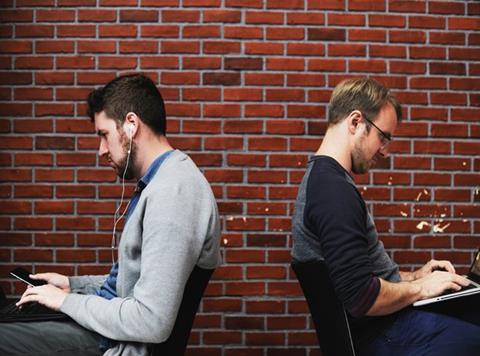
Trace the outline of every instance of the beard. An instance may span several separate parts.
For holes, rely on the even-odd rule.
[[[131,145],[131,151],[128,155],[128,151],[130,147],[130,141],[123,132],[121,138],[122,146],[124,153],[123,157],[118,164],[115,164],[114,168],[116,172],[117,176],[118,176],[127,180],[133,179],[135,176],[134,171],[133,162],[135,162],[136,154],[136,146],[133,141]]]
[[[352,170],[353,174],[363,174],[368,172],[371,167],[375,166],[376,160],[372,159],[367,159],[362,148],[362,144],[363,140],[361,140],[354,144],[354,148],[351,154]]]

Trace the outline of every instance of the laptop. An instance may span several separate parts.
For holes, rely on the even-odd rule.
[[[20,309],[15,305],[16,301],[7,299],[3,291],[0,286],[0,323],[13,322],[49,321],[55,320],[58,321],[70,319],[67,315],[48,308],[37,303],[33,303],[26,305]]]
[[[417,301],[412,306],[421,306],[443,301],[472,295],[480,293],[480,248],[476,254],[474,258],[468,274],[466,277],[471,283],[469,286],[462,288],[462,290],[453,292],[448,292],[439,296],[427,299]]]

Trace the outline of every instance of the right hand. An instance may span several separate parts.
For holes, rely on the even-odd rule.
[[[425,299],[438,296],[449,290],[459,291],[463,287],[467,287],[470,283],[467,279],[461,276],[454,273],[443,271],[436,270],[429,274],[423,277],[412,282],[413,283],[419,285],[421,292],[421,299]]]
[[[69,293],[71,291],[68,277],[57,273],[37,273],[39,274],[34,274],[30,275],[31,278],[37,280],[43,280],[47,282],[47,283],[55,286],[63,290],[64,291]]]

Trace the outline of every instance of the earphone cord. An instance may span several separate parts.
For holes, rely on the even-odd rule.
[[[115,257],[114,250],[116,246],[116,227],[118,223],[123,217],[126,213],[130,203],[129,201],[120,217],[117,220],[117,215],[122,206],[124,197],[125,189],[125,178],[126,172],[128,168],[131,151],[132,145],[132,139],[130,138],[129,148],[127,154],[127,160],[125,169],[122,176],[122,190],[120,203],[114,214],[114,222],[112,234],[111,248],[112,264],[113,266],[115,263]]]

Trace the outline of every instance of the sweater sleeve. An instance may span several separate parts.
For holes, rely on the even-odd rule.
[[[189,184],[169,181],[168,185],[162,184],[146,194],[145,203],[136,207],[143,209],[143,221],[135,227],[141,236],[141,252],[126,246],[121,258],[141,260],[139,276],[130,295],[124,298],[115,298],[107,300],[97,296],[70,294],[61,307],[61,311],[67,314],[84,327],[111,339],[132,342],[157,343],[165,341],[171,333],[181,301],[185,284],[200,255],[207,236],[213,236],[218,241],[218,224],[213,196],[206,194],[206,188],[193,183]],[[122,262],[119,258],[120,267]]]
[[[351,316],[358,317],[365,315],[377,298],[380,288],[380,280],[374,276],[371,262],[368,256],[368,246],[366,226],[367,213],[365,205],[358,192],[354,186],[342,179],[334,178],[323,179],[321,184],[307,184],[307,201],[305,215],[305,224],[320,237],[320,242],[322,253],[327,265],[337,294]]]

